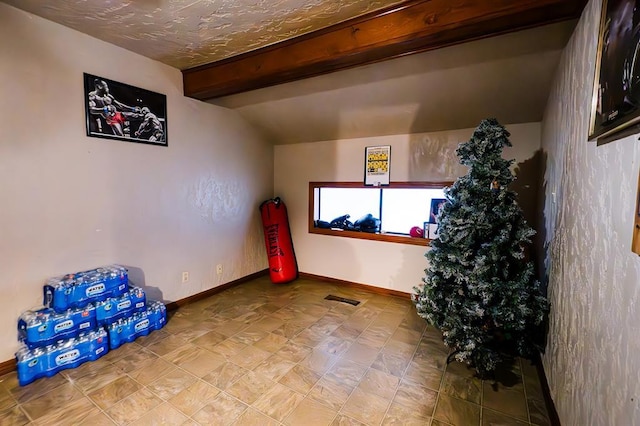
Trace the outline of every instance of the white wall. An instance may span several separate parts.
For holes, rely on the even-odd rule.
[[[549,249],[547,253],[551,310],[547,348],[543,361],[551,391],[562,425],[640,425],[640,257],[631,252],[631,244],[640,157],[637,135],[600,146],[587,141],[601,2],[592,0],[587,6],[572,39],[566,48],[547,107],[543,124],[543,149],[548,158],[546,176],[545,219]]]
[[[12,358],[17,346],[16,323],[21,311],[41,304],[42,285],[46,278],[111,263],[129,266],[131,281],[147,287],[149,295],[172,302],[268,267],[257,206],[273,193],[273,150],[235,112],[183,97],[180,71],[0,3],[0,215],[0,362]],[[168,95],[168,148],[85,137],[83,71]],[[190,282],[181,284],[181,271],[190,271]],[[224,265],[224,274],[218,278],[214,268],[219,262]]]
[[[427,264],[424,255],[427,248],[420,246],[336,237],[308,233],[308,182],[313,181],[349,181],[362,182],[364,174],[364,152],[366,146],[391,145],[391,181],[439,181],[452,180],[466,173],[466,169],[457,162],[455,151],[459,143],[469,139],[474,129],[464,129],[455,131],[379,137],[297,144],[293,145],[279,145],[275,147],[275,194],[281,197],[287,206],[293,241],[300,271],[313,274],[405,292],[412,292],[414,286],[420,284]],[[505,150],[504,157],[521,163],[531,159],[540,148],[540,123],[535,123],[506,126],[512,134],[511,140],[515,147]]]

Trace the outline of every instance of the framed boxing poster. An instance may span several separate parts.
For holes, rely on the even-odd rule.
[[[638,190],[636,198],[636,202],[634,226],[632,242],[632,251],[640,256],[640,177],[639,175],[638,184]]]
[[[640,9],[636,9],[636,0],[604,0],[602,7],[592,100],[589,140],[597,139],[599,143],[607,142],[640,132]]]
[[[167,133],[167,103],[165,95],[111,80],[98,76],[84,73],[84,88],[86,127],[86,136],[104,138],[162,146],[168,146]]]

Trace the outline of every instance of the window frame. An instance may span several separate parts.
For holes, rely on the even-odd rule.
[[[413,188],[426,189],[439,189],[453,185],[454,181],[415,181],[411,182],[392,182],[388,185],[372,187],[373,186],[366,186],[361,182],[309,182],[308,205],[308,233],[315,234],[378,241],[397,243],[422,246],[428,246],[431,240],[427,238],[417,238],[406,235],[388,234],[372,233],[353,231],[318,228],[314,226],[315,196],[315,190],[326,187],[333,188],[380,189],[392,188],[409,189]]]

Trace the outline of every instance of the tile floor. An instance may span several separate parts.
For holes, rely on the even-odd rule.
[[[18,386],[15,372],[0,378],[0,425],[114,425],[323,425],[549,425],[535,366],[521,360],[507,372],[512,382],[510,386],[474,378],[472,372],[459,362],[446,365],[447,349],[443,346],[440,334],[418,317],[411,301],[307,279],[284,285],[272,285],[266,277],[261,277],[172,312],[165,328],[110,352],[100,359],[35,382],[25,387]],[[362,301],[358,306],[323,299],[330,294]]]

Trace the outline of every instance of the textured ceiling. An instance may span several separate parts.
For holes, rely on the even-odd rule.
[[[402,2],[398,0],[131,0],[1,0],[6,3],[100,39],[183,70],[184,69],[219,60],[268,45],[341,22],[353,17]]]

